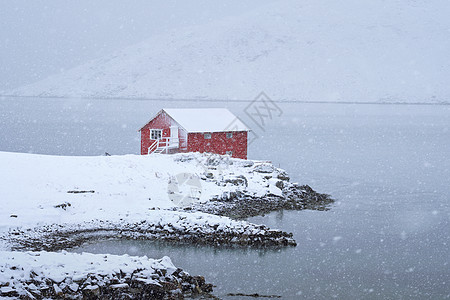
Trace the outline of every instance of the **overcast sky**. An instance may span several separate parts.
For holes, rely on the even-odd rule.
[[[104,0],[81,0],[73,1],[51,0],[0,0],[1,5],[0,14],[0,91],[10,89],[42,79],[50,75],[141,41],[154,35],[178,27],[206,24],[210,21],[232,15],[242,14],[257,7],[277,0],[223,0],[219,1],[197,0],[186,1],[168,0],[152,1],[146,0],[126,1]]]

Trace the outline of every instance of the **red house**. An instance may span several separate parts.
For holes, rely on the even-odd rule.
[[[228,154],[236,158],[247,159],[247,136],[249,129],[233,114],[228,109],[220,108],[207,108],[197,109],[189,108],[187,109],[162,109],[145,125],[139,130],[141,133],[141,154],[144,155],[155,153],[203,152],[222,154]]]

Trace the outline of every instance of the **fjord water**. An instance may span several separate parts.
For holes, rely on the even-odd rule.
[[[286,299],[444,299],[450,297],[450,203],[450,106],[440,105],[298,104],[278,104],[282,113],[277,112],[260,127],[243,111],[249,103],[166,102],[82,100],[3,99],[0,103],[0,150],[66,155],[101,155],[105,150],[113,154],[138,153],[139,141],[136,131],[161,107],[228,107],[247,122],[257,137],[249,147],[249,158],[270,160],[290,173],[292,181],[310,185],[317,191],[331,194],[337,201],[329,211],[286,211],[250,218],[249,221],[292,232],[298,243],[297,247],[278,249],[228,249],[188,246],[170,246],[144,241],[101,241],[85,245],[75,250],[102,253],[145,255],[152,257],[170,256],[175,264],[191,273],[204,275],[207,281],[216,284],[215,294],[224,299],[228,293],[257,293],[267,295],[279,295]]]

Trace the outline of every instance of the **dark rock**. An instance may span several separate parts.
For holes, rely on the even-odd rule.
[[[270,212],[284,209],[293,210],[302,210],[306,209],[315,210],[328,210],[328,208],[334,201],[329,195],[318,193],[307,185],[300,186],[296,184],[290,184],[285,181],[280,180],[275,185],[283,191],[283,197],[272,195],[267,195],[263,197],[256,197],[243,193],[226,193],[220,197],[213,199],[208,203],[194,205],[192,209],[208,213],[220,215],[238,219],[265,214]]]
[[[290,178],[285,171],[280,171],[280,172],[277,176],[278,179],[285,181],[289,181],[290,179]]]
[[[15,289],[11,287],[2,287],[0,290],[0,296],[5,297],[18,297],[19,295]]]
[[[83,295],[88,298],[89,297],[95,297],[100,295],[100,287],[97,285],[89,285],[85,287],[84,287],[82,291]]]
[[[253,170],[254,172],[263,173],[273,173],[275,169],[273,165],[271,164],[260,164],[256,166],[255,166]]]
[[[227,296],[245,297],[262,298],[281,298],[281,296],[275,295],[263,295],[256,293],[251,294],[239,293],[228,293]]]
[[[242,161],[240,165],[243,167],[252,167],[254,164],[254,162],[249,160],[245,160],[247,161]]]
[[[234,178],[228,178],[224,180],[224,182],[225,184],[230,183],[236,186],[243,186],[247,187],[248,185],[248,181],[246,177],[242,175],[239,175]]]
[[[283,181],[279,180],[281,181],[277,181],[275,184],[275,186],[279,188],[281,190],[285,189],[284,188],[284,184]]]
[[[61,204],[53,206],[56,208],[62,208],[64,210],[68,209],[67,208],[67,207],[71,207],[71,203],[66,202],[66,203]]]

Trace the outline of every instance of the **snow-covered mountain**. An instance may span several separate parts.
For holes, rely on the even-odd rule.
[[[450,51],[450,2],[443,0],[428,1],[420,0],[351,0],[340,1],[318,0],[285,0],[262,8],[247,14],[214,22],[207,26],[187,28],[159,35],[110,55],[13,91],[14,95],[45,96],[184,98],[252,99],[263,90],[274,99],[311,101],[353,101],[448,102],[450,98],[450,62],[448,58]]]

